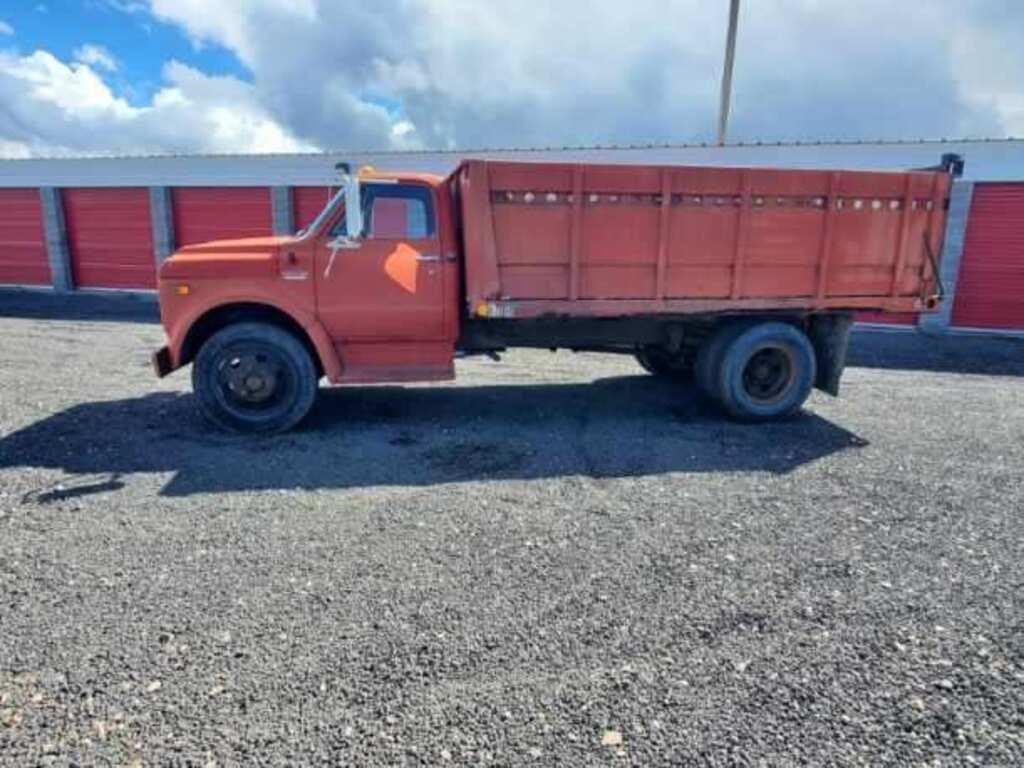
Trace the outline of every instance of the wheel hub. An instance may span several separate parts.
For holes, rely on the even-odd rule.
[[[227,360],[222,369],[222,382],[229,397],[241,404],[250,405],[262,405],[272,400],[277,387],[279,368],[272,359],[260,354],[247,354],[235,356]]]
[[[743,383],[745,391],[752,399],[765,403],[775,402],[786,394],[793,378],[793,362],[788,350],[778,347],[769,347],[757,351],[749,360],[743,372]]]

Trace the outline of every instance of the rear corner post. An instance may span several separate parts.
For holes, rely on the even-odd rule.
[[[154,253],[154,262],[157,269],[175,251],[175,237],[172,210],[171,190],[166,187],[149,187],[149,196],[151,225]]]
[[[964,246],[965,237],[973,193],[974,182],[955,180],[951,187],[949,209],[947,213],[946,232],[939,263],[939,274],[944,290],[944,296],[938,310],[934,313],[920,314],[918,326],[923,332],[937,334],[947,332],[951,326],[952,315]]]
[[[293,214],[292,191],[291,186],[273,186],[271,192],[273,235],[289,235],[294,233],[294,219]]]
[[[51,272],[52,286],[55,292],[63,293],[73,291],[74,285],[61,190],[54,187],[41,187],[40,194],[43,222],[48,259]]]

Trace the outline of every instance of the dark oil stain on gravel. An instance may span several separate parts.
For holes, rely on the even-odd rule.
[[[418,445],[420,443],[420,439],[408,433],[403,433],[400,434],[389,440],[390,445],[405,447]]]
[[[424,452],[424,456],[431,466],[438,470],[452,475],[473,476],[499,475],[520,468],[528,462],[533,453],[529,447],[513,445],[505,443],[494,443],[467,440],[449,442],[432,448]]]

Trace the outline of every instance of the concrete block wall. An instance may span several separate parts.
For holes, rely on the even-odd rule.
[[[66,292],[73,289],[72,268],[62,201],[59,189],[51,187],[40,188],[41,207],[47,252],[51,272],[53,289],[58,292]]]
[[[170,189],[166,187],[149,187],[149,193],[150,213],[154,247],[154,256],[155,268],[159,268],[160,264],[174,252],[175,248],[173,217]]]

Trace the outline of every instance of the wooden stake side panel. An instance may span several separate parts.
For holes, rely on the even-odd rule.
[[[635,311],[636,301],[657,308],[659,302],[674,302],[679,306],[708,302],[833,306],[849,298],[848,306],[910,311],[935,290],[924,244],[926,237],[937,254],[941,245],[950,180],[946,174],[929,172],[882,172],[553,164],[469,161],[459,169],[466,244],[466,288],[471,312],[481,301],[521,302],[520,312],[534,312],[538,303],[560,312],[562,302],[622,302],[623,312]]]

